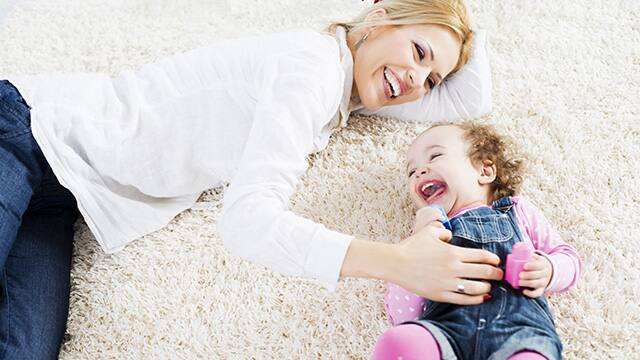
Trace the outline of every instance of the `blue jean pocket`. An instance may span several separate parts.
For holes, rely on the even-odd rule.
[[[547,319],[553,324],[555,325],[551,311],[548,305],[545,300],[544,301],[542,297],[536,298],[534,298],[526,297],[529,301],[533,303],[533,307],[536,309],[540,316]]]
[[[18,91],[10,82],[3,80],[0,83],[0,138],[4,139],[13,137],[30,132],[30,106],[27,104]]]
[[[452,222],[455,229],[455,236],[472,242],[476,244],[502,243],[511,240],[514,235],[513,227],[509,219],[507,214],[482,214],[481,216],[471,215],[453,219]]]

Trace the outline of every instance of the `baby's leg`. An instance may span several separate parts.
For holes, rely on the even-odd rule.
[[[437,360],[441,359],[440,351],[437,343],[433,336],[428,330],[417,324],[403,324],[389,329],[385,333],[381,335],[377,342],[373,353],[372,360],[384,360],[393,359],[412,360],[416,359]]]
[[[536,352],[528,351],[522,351],[508,358],[508,360],[546,360],[548,359],[544,356]]]

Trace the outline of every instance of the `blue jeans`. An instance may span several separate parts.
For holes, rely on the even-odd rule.
[[[522,294],[522,290],[514,289],[504,280],[492,282],[491,301],[480,305],[464,306],[428,301],[425,311],[420,319],[414,322],[430,331],[438,343],[444,360],[457,359],[479,359],[498,360],[505,359],[518,352],[526,350],[536,352],[551,360],[561,359],[562,345],[561,340],[556,331],[552,312],[544,297],[530,298]],[[522,241],[513,204],[510,197],[504,197],[494,202],[492,208],[482,207],[471,210],[450,220],[453,236],[450,243],[457,246],[483,249],[494,253],[501,258],[502,264],[506,264],[506,257],[515,243]]]
[[[74,231],[73,227],[78,215],[77,205],[72,194],[60,185],[44,157],[31,132],[30,121],[30,108],[13,85],[7,81],[0,81],[0,359],[56,359],[65,332],[69,302],[71,257]]]

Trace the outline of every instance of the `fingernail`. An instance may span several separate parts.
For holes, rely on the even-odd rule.
[[[498,265],[500,265],[502,261],[501,258],[499,258]]]
[[[487,302],[491,300],[492,298],[493,297],[489,294],[485,295],[483,297],[483,302]]]

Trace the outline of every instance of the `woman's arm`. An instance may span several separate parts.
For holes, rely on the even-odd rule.
[[[431,300],[459,304],[478,304],[483,302],[483,298],[490,290],[490,284],[482,280],[500,280],[504,274],[496,267],[500,260],[496,255],[484,250],[463,248],[447,244],[451,237],[451,232],[443,228],[428,225],[398,244],[387,244],[358,239],[352,240],[345,256],[341,272],[341,277],[361,277],[379,279],[394,283],[411,292]],[[463,283],[467,291],[463,294],[455,291],[459,283]]]
[[[392,117],[408,121],[430,122],[445,121],[456,121],[476,118],[488,114],[492,107],[492,90],[491,73],[488,55],[486,30],[477,30],[474,35],[472,54],[468,63],[455,74],[450,76],[440,85],[421,98],[409,103],[384,107],[375,111],[360,110],[364,115],[375,115]]]
[[[307,156],[314,151],[314,143],[323,125],[322,121],[328,122],[337,111],[341,96],[339,89],[343,81],[340,64],[332,60],[340,58],[337,45],[329,39],[305,45],[312,50],[301,48],[293,49],[291,54],[277,54],[265,60],[260,78],[259,91],[254,120],[235,175],[223,198],[223,207],[218,223],[218,230],[227,249],[232,253],[285,274],[317,279],[329,289],[334,289],[337,284],[343,259],[353,237],[333,230],[296,214],[288,209],[289,200],[298,182],[309,166]]]

